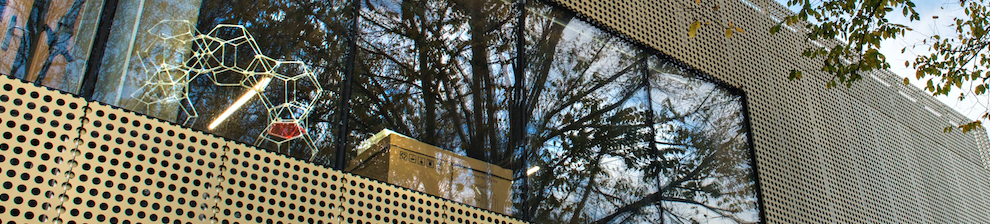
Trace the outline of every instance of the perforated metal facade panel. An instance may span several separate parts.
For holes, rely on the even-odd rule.
[[[70,210],[71,220],[79,220],[84,223],[94,221],[116,223],[126,220],[135,223],[142,220],[166,223],[200,221],[206,221],[214,217],[214,210],[216,206],[218,181],[217,176],[220,172],[224,152],[222,148],[226,143],[221,139],[156,120],[96,103],[90,103],[82,125],[79,149],[80,154],[75,160],[79,165],[75,177],[68,181],[74,186],[67,194],[73,205],[65,207]]]
[[[83,115],[84,100],[64,97],[65,94],[9,79],[4,76],[0,85],[0,121],[3,125],[0,143],[0,168],[2,187],[0,191],[0,220],[4,223],[38,223],[58,220],[60,216],[67,216],[64,210],[55,209],[68,202],[66,192],[72,185],[65,180],[74,172],[72,164],[73,157],[79,154],[74,150],[79,134],[77,130]]]
[[[92,102],[2,76],[0,80],[0,119],[4,141],[0,145],[0,171],[4,176],[0,193],[0,223],[163,223],[176,224],[211,223],[522,223],[515,219],[420,193],[283,156],[110,106]]]
[[[802,38],[801,28],[790,27],[775,36],[768,29],[791,11],[775,2],[766,0],[726,0],[702,1],[700,6],[691,1],[581,0],[555,0],[553,1],[638,42],[667,54],[746,93],[763,203],[767,223],[990,223],[990,208],[985,202],[990,200],[990,174],[986,167],[987,138],[983,131],[942,133],[943,127],[966,122],[965,118],[916,88],[905,86],[894,75],[887,72],[872,74],[850,88],[824,89],[829,77],[821,73],[806,74],[800,81],[787,81],[787,70],[794,68],[813,68],[817,63],[799,56],[803,48],[815,44]],[[727,39],[721,28],[703,27],[695,38],[689,38],[687,30],[693,18],[724,24],[730,22],[746,31]],[[720,10],[711,10],[717,4]]]

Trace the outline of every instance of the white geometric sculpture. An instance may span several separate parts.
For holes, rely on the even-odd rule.
[[[188,52],[189,42],[195,40],[198,35],[188,21],[165,20],[160,22],[151,28],[145,36],[146,42],[152,43],[136,53],[140,62],[142,69],[148,78],[144,84],[130,96],[145,104],[147,109],[156,104],[164,104],[179,103],[181,111],[186,114],[188,118],[182,123],[185,124],[199,116],[196,110],[186,105],[192,105],[188,98],[188,85],[197,73],[190,73],[190,69],[186,65],[187,57],[184,52]]]
[[[322,97],[323,90],[315,74],[306,64],[300,61],[286,61],[274,59],[263,54],[254,39],[243,25],[219,25],[206,34],[199,33],[189,21],[177,20],[164,20],[149,29],[146,38],[154,38],[153,43],[138,53],[144,71],[149,77],[146,83],[131,96],[147,105],[179,102],[183,112],[188,116],[183,125],[198,117],[196,110],[189,101],[188,84],[200,75],[206,75],[217,86],[239,86],[245,88],[247,92],[209,125],[211,130],[253,97],[259,95],[268,115],[268,124],[263,132],[257,137],[256,144],[260,144],[262,140],[272,142],[279,146],[292,140],[303,139],[314,154],[316,149],[311,138],[304,129],[306,121],[317,100]],[[282,92],[269,92],[268,89]],[[220,77],[232,75],[236,77]]]
[[[309,67],[302,62],[294,61],[278,61],[269,75],[263,78],[271,78],[269,86],[279,86],[283,92],[279,94],[268,92],[261,92],[262,99],[268,111],[269,119],[269,124],[264,133],[258,137],[273,142],[279,145],[297,138],[303,138],[315,152],[315,146],[309,136],[305,134],[304,125],[314,106],[317,99],[322,96],[323,91],[315,75]],[[253,83],[259,76],[247,78],[247,83]]]

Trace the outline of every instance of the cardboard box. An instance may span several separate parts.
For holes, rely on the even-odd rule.
[[[348,165],[346,171],[359,175],[440,197],[499,213],[506,214],[507,209],[511,204],[510,192],[512,171],[475,159],[455,154],[388,130],[383,130],[360,145],[357,150],[358,154]]]

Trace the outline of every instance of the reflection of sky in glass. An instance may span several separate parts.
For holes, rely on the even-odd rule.
[[[741,103],[739,99],[712,83],[684,76],[683,71],[678,71],[674,68],[662,68],[656,70],[655,82],[667,84],[658,86],[652,93],[652,97],[655,103],[669,100],[673,102],[668,110],[675,111],[690,111],[696,108],[717,105],[721,105],[711,113],[673,124],[666,124],[657,131],[662,132],[682,126],[714,133],[728,133],[739,132],[743,121],[741,115],[732,113],[741,111]],[[718,214],[710,210],[703,209],[698,213],[688,217],[698,220],[704,220],[710,223],[734,223],[732,219],[720,218]],[[734,214],[742,220],[758,220],[758,210],[754,207]],[[729,135],[718,140],[725,142],[737,142],[745,144],[746,140],[746,135]],[[671,205],[672,211],[689,214],[694,212],[697,206]],[[733,178],[705,178],[702,183],[739,181]],[[748,159],[733,165],[736,169],[749,170]],[[673,86],[689,86],[692,91],[684,91],[670,90],[676,88],[664,88]],[[708,199],[707,206],[718,207],[718,197]],[[688,156],[687,152],[680,154],[671,154],[666,156],[672,159]],[[661,141],[669,141],[676,136],[668,135],[658,136]],[[742,190],[740,185],[733,187],[724,187],[726,191]],[[712,116],[724,119],[721,124],[711,122]],[[754,195],[753,197],[741,199],[749,203],[757,203]],[[749,153],[743,150],[734,153]],[[731,128],[718,129],[727,125]],[[703,96],[703,100],[696,99]]]
[[[540,111],[550,127],[563,128],[594,110],[613,104],[620,104],[615,110],[599,115],[607,121],[609,116],[622,116],[618,111],[629,109],[641,115],[631,125],[646,125],[646,117],[652,105],[655,120],[653,136],[658,148],[683,148],[671,151],[662,150],[657,158],[676,162],[658,175],[651,176],[645,170],[650,161],[636,160],[637,150],[650,150],[649,138],[622,147],[594,146],[584,149],[590,155],[580,158],[573,156],[575,144],[585,138],[581,133],[595,133],[605,131],[593,125],[576,129],[544,143],[541,160],[551,164],[558,163],[554,173],[571,183],[561,184],[557,181],[546,183],[558,187],[549,192],[563,204],[547,207],[544,212],[555,214],[552,219],[569,220],[579,213],[584,223],[607,217],[671,184],[693,167],[701,164],[705,173],[692,180],[683,182],[671,189],[665,189],[661,196],[675,198],[664,200],[661,206],[642,206],[634,216],[629,213],[616,216],[610,221],[654,222],[660,218],[673,222],[730,223],[759,221],[753,177],[751,173],[748,142],[743,123],[741,98],[721,87],[700,77],[694,72],[672,61],[652,56],[648,57],[648,68],[643,68],[640,51],[616,37],[578,20],[561,21],[550,15],[553,11],[537,7],[530,10],[537,19],[529,19],[535,24],[529,35],[542,36],[547,26],[539,27],[540,22],[566,25],[553,58],[554,62],[547,84],[550,90]],[[558,103],[567,101],[569,96],[592,100],[571,104],[562,110],[552,111]],[[712,190],[699,190],[694,196],[676,197],[692,188],[712,188]],[[630,91],[636,91],[635,97],[623,102],[623,96]],[[650,135],[650,128],[642,128],[633,132]],[[649,74],[648,87],[642,85],[644,72]],[[574,80],[584,81],[587,85],[568,86]],[[588,199],[582,194],[587,190],[595,190]],[[590,92],[582,92],[596,85],[602,88]],[[592,142],[594,135],[589,135],[587,140]],[[588,175],[593,175],[594,179],[588,181]],[[576,207],[584,210],[575,213]],[[726,214],[736,219],[725,218]],[[613,74],[621,74],[610,79]]]

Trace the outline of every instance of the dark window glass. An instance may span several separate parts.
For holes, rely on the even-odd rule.
[[[330,147],[330,130],[336,104],[336,91],[344,66],[341,60],[347,52],[346,38],[349,4],[345,1],[259,1],[248,4],[213,0],[145,0],[120,2],[94,98],[129,109],[303,159],[310,159],[322,149]]]
[[[505,118],[508,100],[506,96],[512,84],[515,32],[512,5],[501,1],[476,0],[443,1],[433,0],[370,0],[362,12],[362,33],[359,43],[361,49],[360,74],[356,79],[361,88],[355,91],[353,115],[358,120],[353,129],[361,133],[375,133],[385,127],[433,145],[487,161],[507,161],[513,154],[505,150],[504,143],[506,128]]]
[[[249,32],[257,47],[238,46],[233,57],[225,54],[224,63],[246,68],[243,73],[236,70],[213,72],[214,79],[197,79],[190,86],[190,98],[195,108],[205,108],[192,126],[199,129],[214,131],[223,135],[305,160],[312,159],[320,150],[331,151],[331,131],[338,99],[336,94],[344,67],[343,59],[347,53],[347,36],[350,10],[349,1],[297,1],[285,0],[253,2],[249,4],[232,4],[228,1],[214,0],[203,0],[197,27],[200,31],[213,29],[213,35],[222,39],[236,39],[244,30],[224,28],[225,24],[235,24],[243,26],[245,31]],[[221,115],[233,105],[253,88],[264,86],[258,96],[223,122],[217,121]],[[210,128],[214,123],[219,124],[214,128]]]
[[[516,31],[513,5],[499,0],[375,0],[367,2],[362,12],[362,31],[359,42],[361,52],[358,67],[361,75],[355,78],[357,86],[353,99],[354,133],[348,143],[358,143],[383,129],[389,129],[460,155],[479,160],[477,164],[436,156],[436,168],[441,173],[437,184],[413,179],[396,184],[475,206],[503,213],[512,205],[508,198],[512,172],[502,168],[511,168],[518,151],[509,147],[507,141],[510,104],[509,92],[513,85]],[[483,176],[492,169],[505,171],[502,177]],[[354,170],[357,174],[372,175],[376,172]],[[499,194],[502,201],[493,201],[491,194]],[[471,169],[478,170],[480,177],[471,173]],[[394,169],[388,172],[414,172]],[[446,170],[454,170],[452,175]]]
[[[670,59],[646,53],[615,35],[597,28],[558,8],[536,3],[527,9],[530,14],[527,29],[530,89],[535,103],[527,134],[528,143],[525,147],[534,154],[526,168],[540,167],[528,177],[529,187],[517,189],[517,195],[530,197],[527,203],[520,203],[517,209],[526,209],[533,221],[540,223],[572,222],[585,223],[655,222],[678,223],[745,223],[759,221],[755,181],[750,164],[747,130],[744,125],[741,97],[714,83]]]

